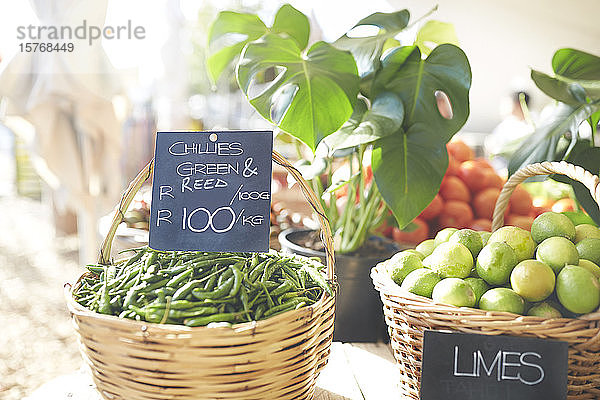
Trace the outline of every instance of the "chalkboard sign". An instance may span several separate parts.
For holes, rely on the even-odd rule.
[[[543,339],[456,333],[445,333],[427,330],[424,335],[421,386],[421,400],[445,400],[450,399],[473,400],[565,400],[567,395],[568,346],[566,342],[554,341]]]
[[[216,131],[212,132],[157,132],[150,224],[149,247],[158,250],[191,250],[214,251],[267,251],[269,246],[272,152],[272,141],[273,135],[271,131]]]

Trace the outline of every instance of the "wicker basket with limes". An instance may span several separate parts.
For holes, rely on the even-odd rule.
[[[375,287],[380,292],[394,354],[400,368],[400,388],[406,398],[419,399],[423,338],[424,330],[453,331],[491,335],[534,337],[569,342],[568,399],[600,399],[600,314],[600,228],[589,224],[575,225],[566,215],[550,212],[537,216],[530,231],[511,226],[502,227],[504,214],[510,197],[516,186],[529,177],[550,174],[562,174],[582,183],[589,189],[596,203],[600,204],[600,178],[581,168],[564,162],[545,162],[530,165],[517,171],[504,186],[496,204],[491,233],[445,228],[433,239],[423,242],[414,249],[401,252],[373,268],[371,274]]]

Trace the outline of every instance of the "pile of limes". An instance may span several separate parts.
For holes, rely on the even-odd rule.
[[[600,306],[600,228],[590,224],[575,225],[566,215],[547,211],[534,220],[530,231],[514,226],[504,226],[493,233],[468,229],[447,228],[440,231],[435,238],[423,241],[414,249],[399,252],[382,265],[395,283],[411,293],[431,298],[436,302],[463,307],[478,307],[483,310],[509,312],[549,318],[571,317],[592,312]]]

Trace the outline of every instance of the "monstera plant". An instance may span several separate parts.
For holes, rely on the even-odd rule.
[[[436,21],[424,23],[413,41],[401,44],[396,38],[399,33],[412,27],[408,10],[372,14],[359,21],[348,33],[331,43],[320,41],[309,45],[310,27],[308,17],[290,5],[284,5],[278,10],[270,27],[256,15],[227,11],[220,13],[210,29],[208,71],[215,82],[229,68],[234,68],[239,86],[257,112],[280,129],[306,145],[312,155],[301,160],[298,167],[320,197],[336,236],[336,250],[345,253],[357,250],[390,210],[401,228],[406,227],[434,199],[448,165],[448,157],[445,145],[466,121],[469,114],[470,65],[464,53],[458,46],[452,25]],[[450,101],[451,115],[443,115],[437,107],[440,96]],[[354,35],[357,30],[366,26],[376,32],[366,36]],[[335,173],[342,167],[346,174]]]
[[[600,119],[600,57],[570,48],[564,48],[557,51],[552,58],[554,77],[533,69],[530,74],[537,87],[557,102],[544,120],[540,122],[536,129],[522,144],[519,150],[514,153],[509,162],[509,170],[511,174],[521,167],[535,162],[564,160],[580,166],[597,175],[600,173],[600,139],[597,132],[598,123]],[[556,175],[551,178],[562,182],[571,184],[578,202],[589,214],[596,223],[600,225],[600,212],[588,189],[582,184],[566,177]],[[588,137],[580,137],[580,127],[588,123],[592,134]]]

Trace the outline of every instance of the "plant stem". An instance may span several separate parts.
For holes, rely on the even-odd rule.
[[[377,210],[381,201],[381,198],[377,190],[376,185],[372,184],[370,187],[365,206],[365,212],[353,233],[354,234],[351,240],[344,249],[340,250],[343,252],[349,252],[354,251],[360,247],[363,244],[370,229],[374,214]]]

